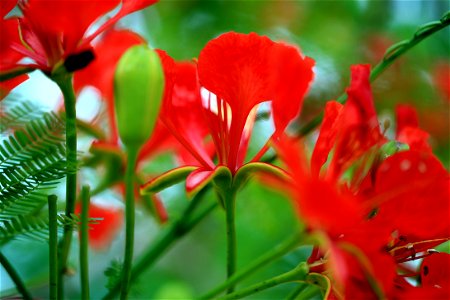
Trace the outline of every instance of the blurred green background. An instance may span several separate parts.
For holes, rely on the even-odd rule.
[[[376,64],[390,45],[411,37],[419,25],[438,19],[450,8],[449,1],[218,1],[163,0],[158,4],[128,17],[120,23],[120,27],[129,27],[145,36],[154,47],[163,49],[176,59],[187,60],[197,57],[205,44],[211,39],[227,31],[254,32],[298,45],[306,55],[316,59],[316,80],[305,102],[300,123],[310,119],[322,109],[327,100],[336,99],[348,84],[350,66],[354,64]],[[390,67],[372,86],[380,119],[392,119],[394,106],[399,103],[410,103],[418,108],[421,127],[429,132],[434,151],[448,168],[449,164],[449,96],[437,86],[449,84],[450,32],[447,28],[424,41]],[[203,293],[221,283],[225,276],[225,238],[224,215],[220,208],[202,222],[189,236],[180,241],[164,258],[139,279],[131,294],[137,299],[186,299]],[[268,250],[288,236],[299,223],[288,199],[254,181],[237,196],[238,266],[243,266]],[[45,299],[48,288],[44,285],[47,275],[47,245],[24,241],[14,241],[3,247],[4,253],[14,262],[22,275],[35,286],[34,294]],[[121,258],[123,238],[123,232],[106,252],[91,252],[91,290],[94,300],[106,293],[104,273],[111,260]],[[307,257],[309,249],[305,248],[286,256],[243,282],[242,286],[268,278],[291,269]],[[138,215],[136,254],[142,252],[159,230],[157,225],[142,209]],[[161,194],[172,218],[178,214],[187,201],[181,184]],[[248,299],[284,299],[295,286],[284,285],[250,297]],[[70,300],[79,297],[78,273],[70,278],[67,290]],[[9,295],[12,285],[2,272],[2,296]],[[152,171],[157,174],[171,167],[162,159]],[[71,259],[73,267],[77,269],[77,246],[75,242]],[[99,197],[116,200],[120,195],[109,193]],[[214,195],[210,194],[205,201],[214,201]]]

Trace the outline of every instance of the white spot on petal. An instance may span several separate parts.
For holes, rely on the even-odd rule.
[[[411,167],[411,162],[408,160],[403,160],[400,165],[400,170],[404,171],[408,171]]]
[[[427,167],[425,163],[423,162],[421,162],[418,167],[419,172],[421,173],[425,173],[427,171]]]

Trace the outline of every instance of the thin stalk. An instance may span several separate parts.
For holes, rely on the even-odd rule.
[[[125,231],[125,250],[123,267],[122,280],[121,292],[120,299],[126,299],[129,291],[131,272],[134,249],[134,237],[135,215],[134,183],[134,172],[137,160],[138,152],[138,148],[131,147],[127,149],[128,156],[125,177],[125,190],[126,188],[125,197],[125,222],[126,226]]]
[[[57,254],[58,248],[57,225],[57,197],[54,195],[50,195],[48,198],[49,222],[49,284],[49,299],[61,299],[58,296],[58,259]]]
[[[237,249],[236,240],[235,217],[235,212],[236,192],[231,188],[228,192],[222,193],[224,200],[226,216],[226,225],[227,247],[227,277],[228,279],[235,273],[236,269],[236,263]],[[228,287],[227,293],[232,293],[234,290],[234,286],[233,284]]]
[[[402,41],[394,45],[387,49],[385,54],[381,61],[372,69],[370,76],[370,81],[373,82],[393,63],[401,56],[428,37],[450,25],[450,11],[445,13],[439,21],[430,22],[419,27],[418,29],[410,39]],[[304,136],[316,128],[321,122],[323,117],[323,113],[321,113],[299,129],[297,133],[300,136]],[[336,101],[343,103],[346,101],[346,94],[342,94]]]
[[[22,280],[20,276],[16,270],[6,257],[4,256],[2,252],[0,252],[0,262],[14,283],[18,292],[22,295],[23,299],[28,300],[34,299],[33,298]]]
[[[77,180],[77,174],[76,170],[77,160],[77,142],[76,119],[76,99],[72,82],[72,74],[63,72],[57,74],[52,78],[57,84],[61,90],[64,97],[65,111],[66,116],[65,120],[66,132],[66,159],[69,172],[68,173],[66,179],[66,202],[65,213],[66,217],[70,218],[74,212],[76,196]],[[63,299],[64,295],[64,282],[63,277],[67,270],[67,262],[73,234],[72,224],[68,224],[64,226],[64,231],[62,240],[59,246],[58,296],[58,299]]]
[[[284,283],[296,281],[303,281],[308,273],[309,271],[308,266],[306,262],[302,262],[294,269],[290,271],[280,275],[253,285],[247,288],[234,292],[223,297],[218,299],[226,300],[231,299],[239,299],[262,291],[267,289]]]
[[[89,281],[88,256],[88,234],[89,226],[88,222],[89,214],[90,190],[89,185],[84,185],[81,191],[82,208],[81,213],[80,238],[79,256],[80,264],[80,271],[81,293],[82,299],[90,300]]]
[[[212,203],[215,205],[210,205],[196,216],[191,219],[190,217],[201,201],[206,190],[205,188],[190,201],[188,206],[180,216],[164,230],[160,233],[143,255],[138,258],[131,271],[131,282],[133,282],[146,270],[160,258],[162,254],[166,252],[173,244],[191,230],[217,206],[217,202]],[[112,287],[107,295],[102,299],[113,299],[120,289],[120,282],[117,282],[114,287]]]
[[[211,299],[228,288],[229,287],[234,285],[264,266],[273,261],[281,257],[287,253],[291,251],[300,245],[301,239],[298,233],[293,235],[275,247],[270,251],[266,253],[250,264],[243,269],[237,272],[227,280],[221,284],[204,295],[199,298],[203,300]]]

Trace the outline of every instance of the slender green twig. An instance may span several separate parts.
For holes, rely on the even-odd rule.
[[[250,295],[260,292],[267,289],[284,283],[296,281],[303,281],[308,273],[309,269],[306,262],[302,262],[294,269],[290,271],[280,275],[256,284],[244,289],[234,292],[223,297],[218,299],[224,300],[229,299],[239,299],[244,297]]]
[[[235,214],[236,192],[231,188],[228,192],[222,193],[224,198],[225,198],[223,202],[225,204],[226,220],[226,225],[227,247],[227,278],[229,278],[235,273],[236,269],[237,248],[236,243]],[[232,293],[234,290],[234,285],[229,285],[227,293]]]
[[[152,241],[151,246],[138,258],[131,271],[131,282],[133,282],[164,253],[178,240],[191,230],[217,206],[217,202],[212,203],[215,205],[210,205],[196,216],[191,216],[200,203],[207,188],[205,188],[197,194],[189,203],[189,204],[180,217],[175,220]],[[108,294],[103,299],[113,299],[120,289],[120,282],[117,282],[110,290]]]
[[[80,271],[81,293],[82,299],[90,300],[89,281],[88,256],[88,234],[89,226],[88,222],[89,216],[90,189],[88,185],[84,185],[81,191],[82,207],[81,214],[80,237],[79,257],[80,263]]]
[[[127,164],[125,176],[125,203],[126,207],[125,211],[126,235],[124,260],[123,267],[121,292],[120,299],[126,299],[129,291],[131,272],[134,249],[134,232],[135,220],[134,185],[134,173],[138,155],[138,148],[129,147],[131,148],[127,148]]]
[[[296,233],[275,247],[247,266],[243,269],[239,271],[234,274],[224,282],[204,295],[199,298],[203,300],[210,299],[216,296],[225,290],[230,286],[234,285],[264,266],[273,261],[281,257],[294,249],[306,241],[302,241],[301,236],[297,233]]]
[[[49,224],[49,299],[57,299],[58,293],[58,283],[57,285],[58,277],[58,263],[57,252],[58,248],[57,225],[57,197],[54,195],[50,195],[48,198]]]
[[[381,61],[371,70],[370,79],[373,82],[395,61],[401,56],[428,37],[446,27],[450,24],[450,11],[445,13],[439,21],[430,22],[419,27],[418,29],[410,39],[399,42],[387,49],[385,54]],[[323,113],[321,113],[303,126],[297,132],[298,136],[304,136],[316,128],[321,122],[323,117]],[[336,100],[342,103],[346,101],[346,94],[343,94]]]
[[[72,74],[62,72],[57,74],[52,78],[60,88],[64,97],[65,110],[66,116],[66,158],[69,171],[66,178],[66,204],[65,213],[66,217],[71,218],[74,212],[76,196],[77,180],[76,166],[77,162],[77,142],[76,119],[76,110],[75,106],[76,102],[72,81]],[[59,258],[58,287],[58,299],[64,299],[64,282],[63,277],[67,270],[67,262],[73,234],[73,228],[71,223],[64,226],[64,231],[62,240],[59,246]]]
[[[22,280],[20,276],[16,270],[6,257],[4,256],[2,252],[0,252],[0,262],[16,286],[18,292],[22,295],[23,299],[27,300],[31,300],[33,298]]]

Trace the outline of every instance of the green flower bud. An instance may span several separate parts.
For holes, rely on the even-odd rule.
[[[114,85],[114,90],[116,114],[119,134],[122,141],[127,147],[141,147],[149,138],[155,125],[161,104],[164,88],[164,75],[160,59],[156,52],[144,45],[134,46],[127,50],[118,63],[115,74]]]

